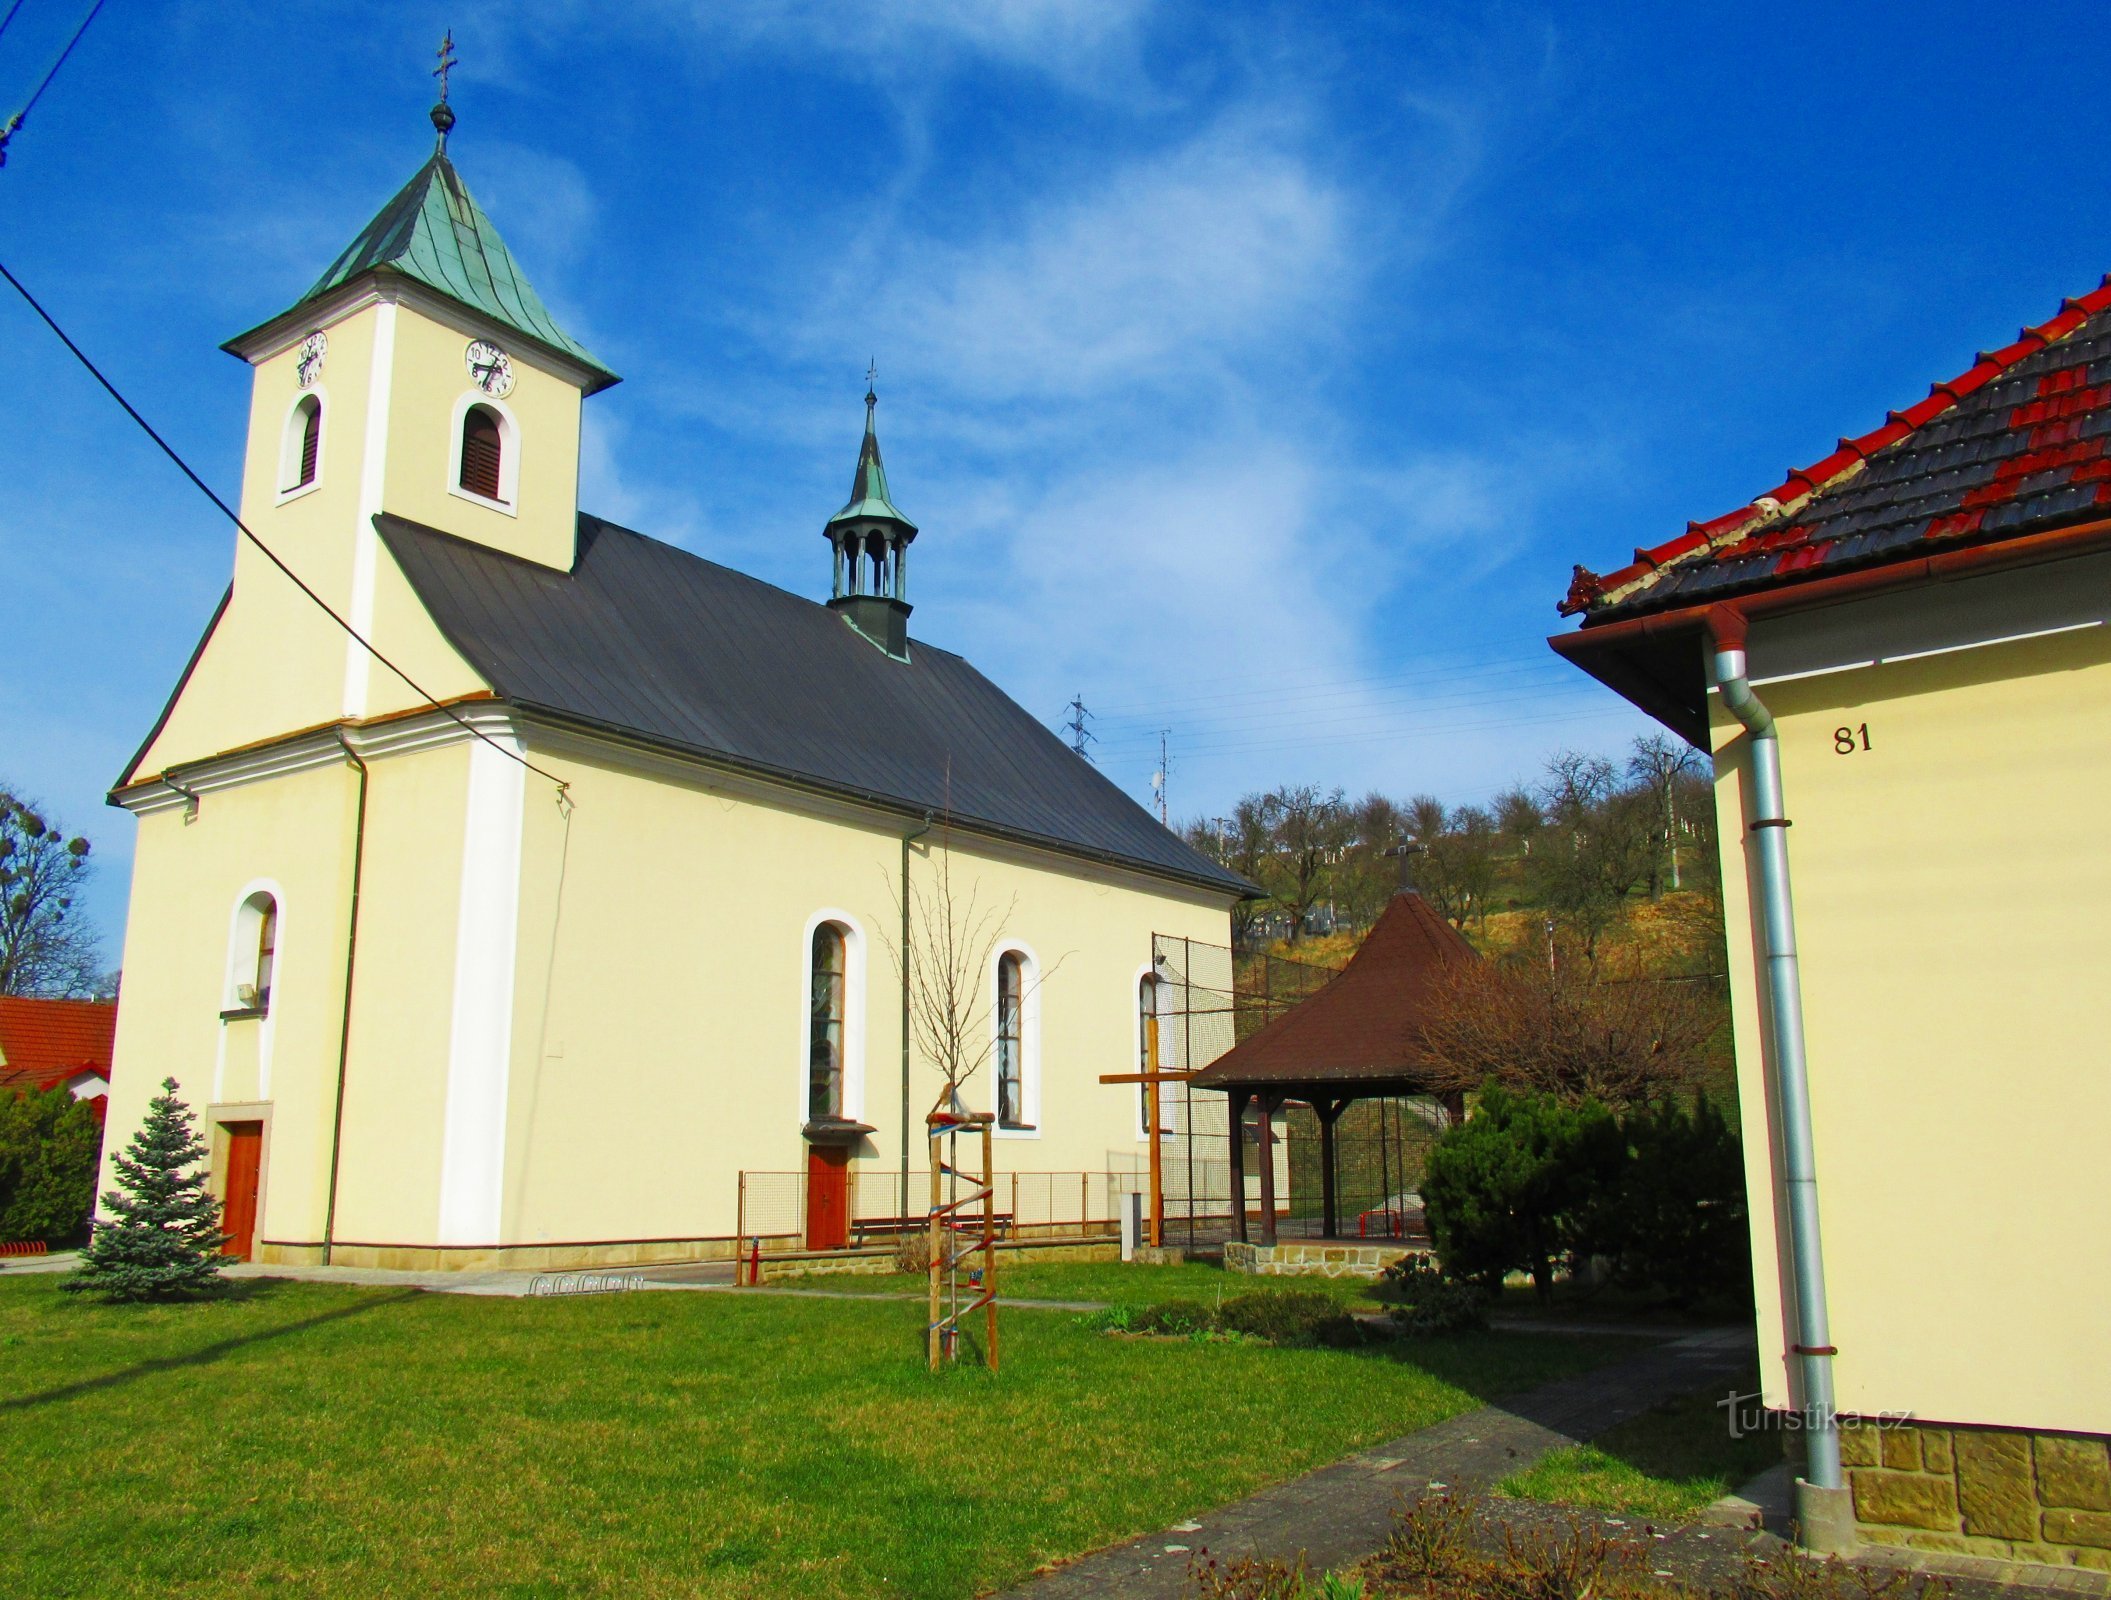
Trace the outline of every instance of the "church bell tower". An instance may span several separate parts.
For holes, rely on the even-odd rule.
[[[907,620],[911,610],[906,591],[906,553],[918,530],[891,502],[877,438],[875,418],[877,399],[868,373],[865,431],[848,503],[825,524],[824,533],[832,545],[832,597],[829,604],[846,622],[887,655],[901,661],[908,658]]]

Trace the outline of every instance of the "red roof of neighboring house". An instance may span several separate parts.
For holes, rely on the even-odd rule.
[[[1973,366],[1869,433],[1841,440],[1837,449],[1746,505],[1707,522],[1689,523],[1686,533],[1651,550],[1636,549],[1634,563],[1601,579],[1579,565],[1561,613],[1586,613],[1587,625],[1674,607],[1692,606],[1969,544],[1990,544],[2111,515],[2111,275],[2103,284],[1998,351],[1982,352]]]
[[[1395,896],[1341,974],[1209,1065],[1191,1080],[1205,1087],[1252,1083],[1295,1084],[1411,1078],[1419,1065],[1418,1017],[1431,983],[1445,966],[1480,957],[1459,933],[1420,895],[1406,892]]]
[[[117,1010],[116,1003],[0,996],[0,1089],[55,1087],[85,1068],[109,1078]]]

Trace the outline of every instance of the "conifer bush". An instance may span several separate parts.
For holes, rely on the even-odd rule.
[[[62,1088],[12,1095],[0,1094],[0,1242],[35,1241],[64,1245],[85,1234],[94,1196],[102,1133],[91,1105]]]
[[[209,1151],[172,1079],[166,1079],[126,1152],[112,1162],[119,1192],[105,1195],[103,1203],[113,1220],[94,1224],[79,1268],[63,1284],[67,1290],[96,1292],[115,1302],[192,1298],[214,1292],[221,1286],[219,1250],[225,1239],[219,1228],[220,1206],[208,1191],[204,1163]]]

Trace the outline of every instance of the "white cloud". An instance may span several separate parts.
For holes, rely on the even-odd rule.
[[[1191,381],[1197,369],[1271,344],[1285,334],[1309,339],[1322,308],[1352,291],[1348,203],[1341,189],[1301,156],[1253,130],[1223,125],[1165,156],[1137,162],[1085,191],[1031,208],[1014,230],[999,228],[966,245],[925,238],[893,241],[884,284],[869,307],[851,313],[916,351],[915,361],[965,394],[988,398],[1057,394],[1075,399],[1129,385],[1151,389]]]

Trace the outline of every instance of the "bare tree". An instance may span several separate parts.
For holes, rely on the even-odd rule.
[[[1192,822],[1182,831],[1187,842],[1207,857],[1258,886],[1264,884],[1265,869],[1272,847],[1271,827],[1262,795],[1247,795],[1237,802],[1230,816]],[[1253,926],[1265,901],[1251,900],[1237,903],[1230,910],[1233,945],[1242,947],[1251,942]]]
[[[1679,800],[1686,781],[1700,772],[1699,755],[1689,746],[1659,732],[1634,740],[1627,766],[1630,784],[1649,800],[1650,829],[1658,842],[1650,863],[1648,884],[1651,899],[1659,898],[1663,888],[1663,863],[1668,857],[1670,888],[1681,888]]]
[[[996,1047],[994,973],[997,954],[1017,902],[1015,895],[1000,904],[984,900],[979,877],[956,886],[950,830],[945,830],[928,852],[929,869],[911,887],[906,952],[891,938],[883,938],[899,978],[906,964],[912,1046],[943,1078],[947,1101],[988,1064]],[[1025,994],[1037,990],[1068,958],[1037,969],[1026,979]]]
[[[1586,959],[1595,961],[1599,939],[1620,916],[1627,898],[1648,878],[1656,847],[1649,797],[1621,787],[1613,764],[1601,757],[1562,751],[1548,761],[1538,797],[1548,819],[1548,838],[1530,860],[1529,878],[1541,902],[1576,938]]]
[[[1417,885],[1434,906],[1457,928],[1463,929],[1468,919],[1485,919],[1487,902],[1494,889],[1497,875],[1498,837],[1492,817],[1482,808],[1464,807],[1449,815],[1440,831],[1422,836],[1423,849],[1416,861],[1415,874]]]
[[[1419,1026],[1424,1078],[1433,1093],[1467,1093],[1492,1082],[1524,1092],[1549,1092],[1572,1102],[1593,1097],[1616,1108],[1686,1091],[1709,1077],[1715,1065],[1712,1053],[1724,1021],[1725,999],[1712,984],[1646,977],[1637,970],[1612,976],[1590,961],[1557,962],[1551,970],[1534,959],[1511,962],[1460,962],[1444,968],[1426,994]]]
[[[1503,837],[1513,842],[1519,854],[1529,856],[1535,839],[1546,825],[1546,818],[1537,798],[1526,788],[1521,786],[1512,788],[1497,796],[1494,802],[1494,814],[1498,830]]]
[[[92,872],[89,841],[82,837],[68,838],[37,803],[0,783],[0,994],[87,997],[107,994],[111,981],[102,971],[96,934],[78,909],[75,898]]]
[[[1264,814],[1270,824],[1274,848],[1266,881],[1290,921],[1288,937],[1293,944],[1301,937],[1304,921],[1314,906],[1326,897],[1327,883],[1348,838],[1348,822],[1342,790],[1323,791],[1313,784],[1278,788],[1263,799]]]

